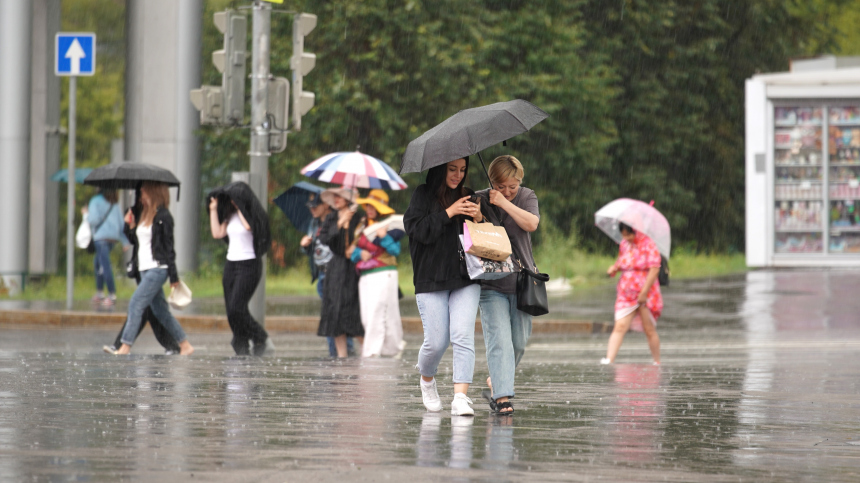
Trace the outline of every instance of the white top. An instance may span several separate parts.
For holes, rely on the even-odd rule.
[[[252,259],[256,258],[253,243],[253,236],[252,232],[244,227],[237,213],[234,213],[230,218],[227,225],[227,233],[229,240],[228,252],[226,257],[228,261],[239,261]]]
[[[154,260],[152,250],[152,225],[138,225],[135,230],[138,241],[138,270],[141,272],[156,268],[167,268],[167,265],[160,265]]]

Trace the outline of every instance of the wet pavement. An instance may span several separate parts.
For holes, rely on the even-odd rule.
[[[131,357],[108,356],[99,349],[116,334],[101,330],[26,330],[4,326],[0,355],[0,481],[20,481],[364,481],[858,481],[860,477],[860,377],[860,296],[860,274],[851,271],[762,271],[712,280],[676,282],[666,290],[666,309],[658,327],[662,341],[663,366],[652,366],[644,336],[629,334],[615,365],[600,366],[607,336],[534,336],[517,374],[516,414],[512,417],[491,417],[479,396],[483,383],[472,386],[476,417],[452,417],[447,410],[452,396],[450,350],[440,367],[439,384],[446,410],[434,415],[423,410],[414,366],[421,336],[410,336],[403,360],[380,359],[336,361],[326,358],[323,340],[310,335],[272,334],[277,350],[265,358],[232,358],[226,333],[190,333],[197,352],[189,358],[162,355],[150,332],[145,332]],[[613,292],[602,288],[575,294],[553,306],[570,317],[611,318]],[[488,376],[482,340],[477,339],[476,383]]]

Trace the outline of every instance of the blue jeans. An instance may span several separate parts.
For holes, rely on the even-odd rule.
[[[106,240],[96,240],[94,243],[95,250],[94,261],[94,269],[95,273],[97,290],[101,293],[106,283],[108,292],[115,295],[116,290],[110,259],[110,253],[114,242]]]
[[[424,333],[424,340],[419,352],[417,368],[422,376],[429,377],[435,376],[440,362],[450,343],[453,347],[453,383],[471,383],[474,370],[475,355],[474,344],[475,323],[480,295],[480,284],[471,284],[465,287],[451,291],[441,291],[417,294],[416,301],[421,316]]]
[[[481,320],[486,350],[488,366],[493,388],[493,398],[514,397],[514,386],[515,370],[521,359],[532,330],[532,316],[517,309],[517,294],[507,294],[492,290],[482,290],[480,297]]]
[[[144,311],[149,306],[156,317],[175,340],[179,343],[185,341],[186,336],[182,328],[170,312],[169,307],[163,292],[162,287],[168,278],[167,268],[156,268],[140,272],[140,282],[129,303],[128,317],[122,336],[122,342],[129,345],[133,344],[138,333]]]

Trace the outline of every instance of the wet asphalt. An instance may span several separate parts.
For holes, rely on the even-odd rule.
[[[277,349],[263,358],[233,357],[227,333],[189,333],[197,352],[191,357],[165,356],[147,329],[128,357],[103,354],[100,346],[113,340],[114,331],[1,328],[0,351],[0,480],[5,481],[726,481],[860,481],[860,357],[860,272],[805,270],[800,271],[762,271],[711,280],[677,281],[665,290],[666,309],[658,327],[662,342],[662,366],[653,366],[642,334],[628,334],[615,365],[600,366],[608,336],[534,336],[518,369],[514,417],[492,417],[480,396],[487,371],[482,339],[477,338],[475,380],[471,393],[476,417],[451,417],[451,351],[440,366],[439,384],[445,407],[442,413],[427,413],[422,406],[415,364],[421,336],[410,336],[403,359],[329,359],[323,340],[312,335],[272,334]],[[578,292],[553,302],[554,312],[570,318],[611,319],[614,294],[611,286]]]

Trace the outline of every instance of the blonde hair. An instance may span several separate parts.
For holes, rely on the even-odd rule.
[[[500,183],[510,178],[514,178],[521,183],[525,172],[524,171],[522,165],[518,159],[510,155],[503,155],[494,159],[490,165],[488,172],[491,182],[495,185]]]
[[[141,191],[146,193],[150,200],[150,205],[144,205],[141,217],[140,224],[144,225],[148,225],[152,224],[155,215],[159,207],[169,208],[169,190],[165,183],[146,181],[142,183]]]

